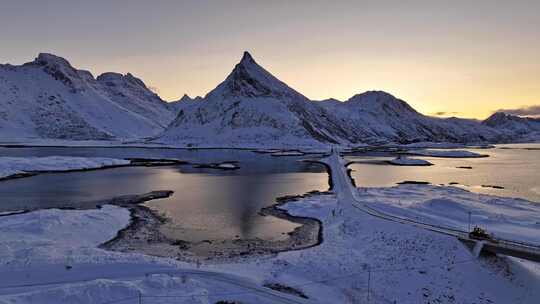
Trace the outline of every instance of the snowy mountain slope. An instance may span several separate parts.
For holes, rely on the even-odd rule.
[[[420,141],[470,142],[491,141],[497,141],[502,138],[501,134],[488,126],[484,126],[478,121],[454,118],[443,119],[426,116],[418,112],[404,101],[396,98],[390,94],[382,91],[370,91],[354,96],[344,102],[333,100],[327,100],[319,102],[320,105],[337,116],[342,124],[353,133],[367,139],[384,139],[394,142],[406,143]]]
[[[158,95],[153,92],[139,79],[129,73],[125,75],[110,72],[102,74],[97,77],[97,81],[103,85],[108,93],[111,100],[123,107],[142,116],[150,119],[162,127],[166,127],[176,116],[174,112],[170,110],[167,103],[161,99]]]
[[[170,111],[174,112],[177,115],[179,111],[186,107],[188,105],[192,102],[198,101],[202,100],[202,97],[198,96],[194,98],[192,98],[186,94],[184,94],[179,100],[173,101],[168,103],[167,105]]]
[[[143,83],[129,74],[125,76],[107,73],[95,79],[90,72],[73,68],[66,59],[49,54],[40,54],[35,60],[20,66],[0,65],[0,137],[34,137],[72,139],[109,139],[114,137],[131,138],[150,136],[162,131],[167,120],[172,120],[172,116],[165,103],[147,89]]]
[[[488,118],[481,123],[486,125],[505,133],[509,134],[509,136],[533,139],[540,140],[540,119],[535,118],[521,117],[509,114],[502,112],[496,112]]]
[[[329,115],[325,110],[279,80],[256,63],[247,51],[228,77],[200,101],[192,103],[181,110],[176,118],[165,132],[155,140],[163,142],[187,142],[195,144],[239,145],[244,144],[256,145],[273,144],[289,144],[304,145],[341,142],[350,136],[344,128],[338,124],[333,115]]]
[[[379,91],[371,91],[356,95],[344,102],[334,99],[330,99],[317,102],[311,101],[272,75],[254,61],[249,53],[245,53],[241,61],[224,81],[202,99],[195,103],[186,97],[177,117],[170,126],[157,140],[161,142],[175,143],[234,145],[250,144],[255,145],[262,145],[266,143],[283,144],[375,143],[384,142],[410,143],[422,141],[471,143],[509,141],[510,135],[475,120],[452,118],[442,119],[422,115],[405,102],[385,92]]]
[[[393,142],[406,143],[423,141],[468,143],[521,141],[540,138],[539,120],[496,113],[484,122],[455,118],[436,118],[422,115],[404,101],[382,91],[371,91],[356,95],[344,102],[334,99],[312,101],[288,86],[257,64],[247,51],[227,78],[203,98],[184,95],[179,101],[167,103],[146,87],[142,81],[130,74],[105,73],[95,78],[90,72],[73,68],[65,59],[49,54],[40,54],[35,61],[20,66],[0,65],[0,138],[49,138],[73,140],[151,137],[158,142],[182,145],[215,146],[246,146],[283,145],[288,146]]]

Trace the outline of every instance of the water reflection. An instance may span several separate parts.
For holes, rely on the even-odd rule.
[[[121,195],[169,189],[174,191],[174,195],[169,198],[148,202],[147,206],[167,216],[170,220],[163,228],[163,232],[171,237],[192,241],[200,241],[208,239],[253,238],[275,239],[294,229],[297,225],[290,222],[272,217],[258,216],[259,209],[274,203],[277,196],[302,194],[312,190],[328,190],[328,177],[323,166],[311,163],[299,162],[299,158],[290,157],[282,158],[258,154],[248,151],[228,150],[192,151],[188,150],[79,148],[75,149],[57,148],[33,148],[31,149],[0,149],[0,153],[7,153],[11,156],[44,156],[55,155],[121,157],[164,157],[184,159],[196,162],[216,162],[228,160],[239,160],[240,169],[231,171],[202,168],[187,165],[160,167],[133,167],[83,172],[44,174],[33,177],[0,182],[0,191],[2,198],[0,210],[14,210],[26,208],[44,208],[65,205],[77,206],[78,202],[99,200]]]
[[[467,149],[481,154],[490,154],[489,158],[456,159],[448,158],[420,157],[431,162],[434,166],[424,167],[401,166],[379,165],[385,161],[391,159],[395,156],[372,155],[368,156],[349,156],[348,159],[352,161],[361,161],[361,164],[353,164],[349,167],[354,170],[352,174],[359,186],[368,187],[381,187],[392,186],[396,183],[406,180],[426,181],[436,184],[447,184],[454,182],[461,184],[464,188],[475,192],[503,196],[523,198],[540,203],[540,194],[538,190],[540,186],[540,151],[525,149],[493,149],[483,150]],[[505,187],[503,189],[485,188],[481,185],[493,185]],[[520,147],[540,147],[538,144],[528,144]],[[469,166],[473,169],[461,169],[460,166]]]

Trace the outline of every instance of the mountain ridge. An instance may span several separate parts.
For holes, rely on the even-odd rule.
[[[0,64],[0,137],[34,137],[78,140],[89,139],[138,138],[155,135],[163,130],[167,124],[161,122],[174,119],[174,113],[168,110],[166,103],[148,89],[142,81],[130,74],[104,73],[95,78],[91,72],[74,68],[66,59],[52,54],[40,53],[35,60],[21,65]]]
[[[333,99],[313,101],[289,86],[258,64],[249,52],[245,52],[225,79],[203,97],[190,98],[186,93],[179,101],[167,103],[149,89],[143,81],[130,73],[105,72],[94,78],[91,72],[75,68],[65,58],[41,52],[34,61],[20,65],[0,64],[0,137],[35,137],[73,139],[149,138],[154,142],[188,145],[218,145],[223,146],[262,145],[312,145],[378,143],[384,142],[409,143],[424,141],[472,143],[487,142],[491,143],[540,138],[539,120],[521,118],[506,114],[495,114],[484,121],[456,118],[439,118],[421,114],[406,102],[384,91],[369,91],[357,94],[344,101]]]
[[[257,64],[249,53],[245,52],[240,61],[226,78],[212,90],[199,102],[193,104],[181,110],[176,118],[169,127],[158,139],[162,141],[191,140],[201,144],[206,142],[241,144],[272,142],[284,143],[290,140],[313,144],[330,143],[339,143],[339,137],[347,135],[345,130],[329,121],[325,116],[325,112],[306,97],[281,81]]]

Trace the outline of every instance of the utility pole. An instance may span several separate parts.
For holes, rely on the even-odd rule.
[[[140,291],[138,291],[138,303],[141,304],[142,304],[142,295]]]
[[[471,230],[471,213],[473,212],[469,211],[468,212],[468,231],[470,234]]]
[[[368,265],[368,284],[367,299],[367,303],[370,303],[370,283],[371,275],[371,271]]]

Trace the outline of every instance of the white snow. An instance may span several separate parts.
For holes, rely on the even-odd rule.
[[[96,157],[80,157],[58,156],[51,156],[47,157],[0,157],[0,178],[7,177],[11,175],[28,172],[45,171],[63,171],[81,169],[94,169],[108,166],[125,165],[130,163],[128,160],[120,159]]]
[[[63,210],[53,209],[36,211],[19,215],[0,217],[0,230],[2,234],[0,241],[0,303],[81,304],[101,304],[127,299],[121,303],[136,303],[141,293],[144,303],[213,303],[219,300],[238,300],[262,304],[277,303],[275,295],[279,293],[261,288],[257,281],[236,275],[208,270],[198,270],[195,266],[172,260],[141,255],[112,252],[96,248],[100,244],[114,237],[117,231],[129,223],[129,213],[126,209],[106,205],[100,210]]]
[[[496,146],[487,144],[475,145],[461,143],[443,142],[416,142],[410,144],[400,145],[401,147],[411,149],[430,149],[428,148],[437,149],[455,149],[472,148],[476,148],[476,149],[480,148],[487,149],[493,148]]]
[[[39,54],[35,61],[18,66],[8,65],[0,65],[0,138],[33,138],[37,137],[78,140],[85,139],[136,138],[154,135],[162,131],[175,116],[174,112],[169,109],[166,103],[148,89],[142,81],[129,74],[106,73],[95,78],[89,71],[75,69],[63,58],[49,54]]]
[[[375,209],[399,216],[417,220],[421,222],[449,227],[467,231],[469,212],[471,213],[471,224],[479,226],[498,237],[519,241],[540,244],[540,204],[516,198],[509,198],[473,193],[461,188],[426,185],[400,185],[395,187],[385,188],[359,188],[358,193],[361,200]]]
[[[438,118],[426,116],[416,111],[406,102],[384,91],[368,91],[354,96],[343,102],[327,101],[319,102],[327,111],[332,113],[339,118],[341,124],[350,132],[360,137],[358,141],[375,144],[382,141],[401,143],[406,142],[445,142],[456,141],[470,143],[488,141],[497,141],[504,138],[494,129],[475,120],[452,118]]]
[[[271,154],[272,153],[281,152],[281,150],[279,149],[256,149],[258,150],[254,150],[260,153],[267,153]]]
[[[439,157],[456,158],[475,158],[485,157],[489,156],[485,154],[481,154],[469,151],[463,150],[448,150],[428,149],[423,150],[413,150],[406,152],[409,154],[423,156]]]
[[[537,303],[540,291],[534,287],[540,285],[540,265],[513,258],[476,259],[457,239],[409,226],[385,221],[358,211],[340,213],[334,194],[308,197],[282,206],[292,214],[317,218],[323,222],[324,241],[320,246],[261,258],[246,258],[233,263],[202,264],[201,269],[177,261],[140,255],[109,252],[94,247],[114,236],[115,232],[129,222],[128,211],[117,207],[107,206],[100,210],[75,211],[45,210],[0,218],[0,249],[0,303],[101,303],[117,299],[130,298],[126,303],[136,303],[139,292],[144,296],[143,303],[213,303],[223,298],[248,303],[280,303],[277,299],[258,294],[252,289],[266,282],[277,282],[301,290],[315,303],[367,303],[369,280],[369,296],[372,303],[520,303]],[[412,191],[418,194],[433,191],[423,186],[399,186],[402,198]],[[392,188],[362,195],[362,198],[390,197]],[[60,283],[41,286],[5,287],[52,281]],[[529,209],[524,210],[521,203],[514,211],[530,219]],[[454,188],[445,188],[447,197],[456,195]],[[509,224],[519,229],[524,226],[516,225],[514,217]],[[164,295],[177,297],[165,298],[151,298]]]
[[[522,117],[514,115],[509,114],[502,112],[496,112],[482,123],[496,129],[501,132],[504,132],[515,138],[513,139],[519,138],[519,140],[534,141],[538,141],[540,138],[540,118]]]
[[[63,260],[63,252],[70,248],[93,248],[115,236],[116,231],[126,226],[130,219],[129,210],[113,206],[105,205],[101,209],[80,211],[76,210],[63,211],[56,209],[41,210],[17,215],[2,217],[0,221],[0,230],[2,234],[0,257],[1,263],[5,265],[18,265],[26,263],[37,263],[39,259],[44,262],[49,262],[57,260]],[[31,251],[25,253],[26,249]]]
[[[156,138],[154,142],[169,144],[181,144],[196,147],[204,146],[269,148],[274,147],[285,148],[294,146],[298,147],[323,146],[340,135],[345,135],[345,131],[337,124],[328,124],[329,120],[324,110],[299,93],[282,82],[256,63],[251,56],[246,52],[240,61],[226,79],[202,99],[196,102],[186,102],[175,119],[163,133]]]
[[[383,91],[370,91],[355,95],[343,102],[332,99],[324,101],[312,101],[263,69],[247,52],[226,79],[204,97],[189,98],[186,94],[180,101],[167,103],[145,85],[143,81],[130,74],[108,72],[95,77],[88,71],[76,69],[65,59],[51,54],[39,54],[35,60],[20,66],[0,65],[0,138],[50,138],[70,140],[153,139],[158,143],[183,146],[264,147],[320,146],[324,144],[399,143],[422,142],[447,142],[476,143],[532,140],[540,138],[540,120],[497,113],[483,122],[470,119],[448,118],[441,119],[422,115],[405,102]]]
[[[526,130],[519,134],[494,128],[477,120],[453,118],[438,118],[422,115],[405,102],[383,91],[370,91],[356,95],[343,102],[335,100],[312,101],[288,86],[257,64],[249,54],[245,53],[243,57],[226,79],[204,97],[195,102],[186,96],[177,105],[179,115],[164,132],[154,140],[160,143],[190,145],[198,147],[211,145],[225,147],[304,147],[338,143],[345,145],[366,143],[370,144],[420,142],[444,142],[448,146],[455,145],[448,142],[479,143],[509,141],[525,138],[528,134]]]
[[[432,163],[426,160],[414,158],[410,158],[405,156],[400,156],[396,158],[388,161],[389,163],[394,165],[411,166],[426,166],[433,165]]]
[[[282,151],[278,152],[275,152],[270,155],[274,156],[300,156],[305,155],[305,153],[297,151]]]
[[[222,164],[218,164],[217,167],[225,169],[235,169],[239,168],[239,166],[233,163],[220,163]]]

